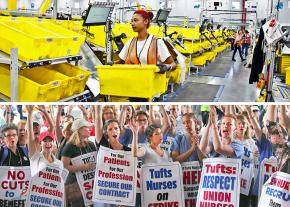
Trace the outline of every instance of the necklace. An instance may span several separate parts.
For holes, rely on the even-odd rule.
[[[19,156],[19,162],[17,163],[20,163],[20,166],[23,166],[23,164],[21,156],[19,151],[17,147],[16,148],[16,156]],[[13,153],[10,149],[9,158],[8,165],[11,166],[11,160],[12,158],[11,153]]]
[[[146,38],[146,40],[138,55],[138,59],[141,64],[140,58],[141,54],[144,49],[147,42],[147,40],[148,40],[150,35],[148,34]],[[136,48],[137,48],[138,39],[137,37]]]

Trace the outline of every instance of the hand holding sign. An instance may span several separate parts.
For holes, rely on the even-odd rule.
[[[83,164],[84,168],[83,166],[83,170],[95,170],[96,166],[96,163],[88,162],[90,163],[87,163]]]

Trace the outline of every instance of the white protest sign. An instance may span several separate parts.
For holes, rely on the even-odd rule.
[[[271,176],[271,175],[277,171],[277,158],[276,158],[272,156],[268,159],[264,159],[261,163],[260,168],[259,182],[258,197],[260,198],[261,193],[263,185],[264,185]]]
[[[86,205],[90,205],[94,203],[92,201],[93,187],[95,172],[95,170],[86,170],[84,171],[80,171],[75,173],[76,175],[77,181],[79,185],[84,201],[84,202]],[[71,159],[72,164],[75,165],[82,165],[88,163],[96,163],[96,153],[98,152],[90,152],[92,153],[87,153]]]
[[[0,169],[0,206],[3,206],[24,207],[27,197],[28,192],[29,184],[31,177],[30,167],[29,166],[25,167],[11,167],[1,166]]]
[[[253,152],[248,148],[245,145],[244,148],[244,154],[242,157],[242,163],[241,182],[241,188],[240,190],[241,194],[248,195],[249,195],[249,193],[253,176],[254,170],[253,156]]]
[[[268,180],[264,185],[262,191],[259,202],[258,207],[289,207],[290,201],[290,174],[285,173],[281,172],[275,172]]]
[[[180,163],[176,162],[172,163],[171,161],[167,163],[157,164],[146,164],[142,166],[141,177],[141,184],[142,190],[141,194],[142,198],[142,207],[166,206],[179,207],[184,207],[184,195],[182,177],[183,177],[182,170]]]
[[[240,187],[240,179],[241,161],[240,159],[222,158],[209,158],[203,160],[203,166],[201,180],[198,192],[197,205],[198,207],[215,206],[239,207]]]
[[[168,135],[167,139],[160,144],[160,147],[164,150],[168,152],[169,152],[170,155],[170,149],[174,139],[173,137],[169,137]]]
[[[101,146],[98,153],[97,160],[97,165],[94,186],[93,197],[93,201],[98,202],[112,204],[130,206],[135,206],[136,188],[136,179],[137,175],[136,171],[137,165],[137,158],[132,157],[132,152],[129,152],[117,150],[112,150],[108,148]]]
[[[36,206],[46,206],[65,207],[65,198],[64,194],[65,190],[64,186],[65,180],[68,174],[67,170],[54,165],[48,165],[43,169],[41,170],[33,176],[30,182],[28,198],[26,204],[27,207]]]
[[[181,164],[183,172],[183,179],[184,191],[185,203],[185,207],[189,207],[196,206],[197,194],[201,176],[201,167],[198,161],[195,161],[191,162],[185,162]]]
[[[141,193],[141,170],[143,163],[142,159],[138,158],[140,159],[137,159],[137,167],[136,174],[137,172],[136,183],[136,193]],[[143,147],[147,146],[145,145],[147,144],[138,144],[138,148]],[[128,145],[131,149],[132,147],[131,143],[130,145]]]
[[[137,176],[136,180],[137,178],[136,185],[136,193],[141,193],[141,170],[143,163],[143,161],[141,160],[137,160]]]

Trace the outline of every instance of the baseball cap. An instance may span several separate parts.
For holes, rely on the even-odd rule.
[[[93,125],[93,124],[89,122],[84,119],[76,119],[73,123],[71,129],[73,132],[74,132],[81,128],[82,127],[92,127]]]
[[[53,139],[51,140],[56,140],[56,138],[53,132],[47,131],[45,131],[41,133],[40,134],[38,138],[39,142],[43,141],[46,137],[49,137]]]

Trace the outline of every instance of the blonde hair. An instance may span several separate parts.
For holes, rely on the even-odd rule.
[[[70,143],[77,146],[80,145],[81,141],[80,142],[80,137],[78,131],[77,131],[73,132],[73,133],[69,139],[68,143]]]

